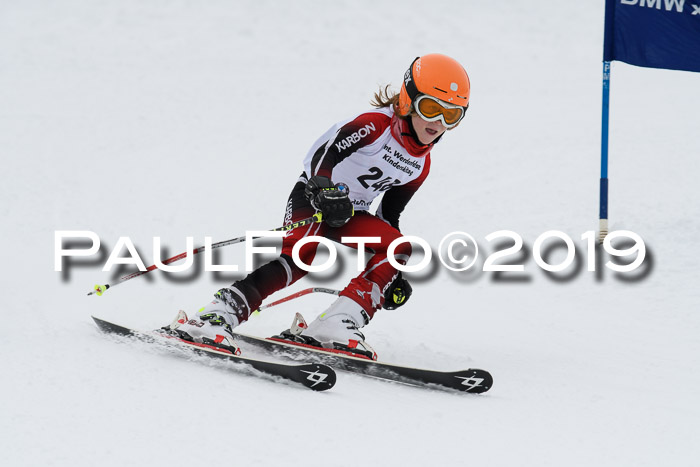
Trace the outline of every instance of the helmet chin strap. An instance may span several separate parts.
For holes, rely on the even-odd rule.
[[[422,157],[429,152],[433,145],[432,143],[427,145],[422,144],[419,140],[415,131],[411,124],[410,118],[401,118],[396,114],[392,115],[391,130],[392,134],[408,152],[408,153],[414,157]]]
[[[402,133],[403,136],[411,136],[414,140],[416,142],[420,145],[425,146],[419,139],[412,122],[412,118],[410,116],[406,119],[407,121],[408,127],[410,131],[409,133]]]
[[[444,134],[443,133],[438,137],[430,143],[424,145],[420,140],[414,127],[412,121],[410,117],[406,119],[411,133],[406,133],[402,132],[401,135],[404,136],[411,136],[417,144],[423,146],[427,146],[436,144],[440,140]]]

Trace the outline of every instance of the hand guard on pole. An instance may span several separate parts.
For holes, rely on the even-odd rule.
[[[331,227],[340,227],[346,224],[354,214],[354,209],[349,197],[349,191],[346,185],[342,184],[334,184],[328,177],[316,175],[310,178],[306,185],[305,194],[314,209],[321,212],[324,221]]]
[[[388,287],[384,295],[384,301],[383,308],[389,310],[393,310],[405,304],[412,294],[412,288],[406,279],[405,280],[402,276],[400,271],[397,277]]]

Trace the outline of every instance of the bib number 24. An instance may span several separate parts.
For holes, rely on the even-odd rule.
[[[389,176],[382,178],[384,174],[378,167],[371,167],[369,170],[370,173],[357,177],[357,179],[363,187],[367,189],[372,188],[376,191],[385,191],[400,183],[400,181]],[[369,184],[374,181],[375,183]]]

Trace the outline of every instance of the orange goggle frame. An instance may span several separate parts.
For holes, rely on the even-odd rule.
[[[441,101],[431,96],[423,94],[418,97],[414,103],[414,107],[419,116],[425,120],[431,122],[441,120],[445,127],[449,129],[457,125],[465,115],[465,108],[457,105],[452,105]]]

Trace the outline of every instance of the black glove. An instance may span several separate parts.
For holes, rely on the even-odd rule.
[[[305,195],[315,209],[321,212],[324,220],[330,227],[340,227],[346,224],[354,214],[354,210],[352,204],[349,199],[347,186],[340,184],[334,185],[332,181],[327,177],[321,176],[313,176],[309,180],[305,188]]]
[[[384,297],[385,300],[382,308],[389,310],[393,310],[405,304],[412,294],[412,288],[408,282],[408,281],[403,278],[400,272],[397,277],[389,286],[386,290]]]

